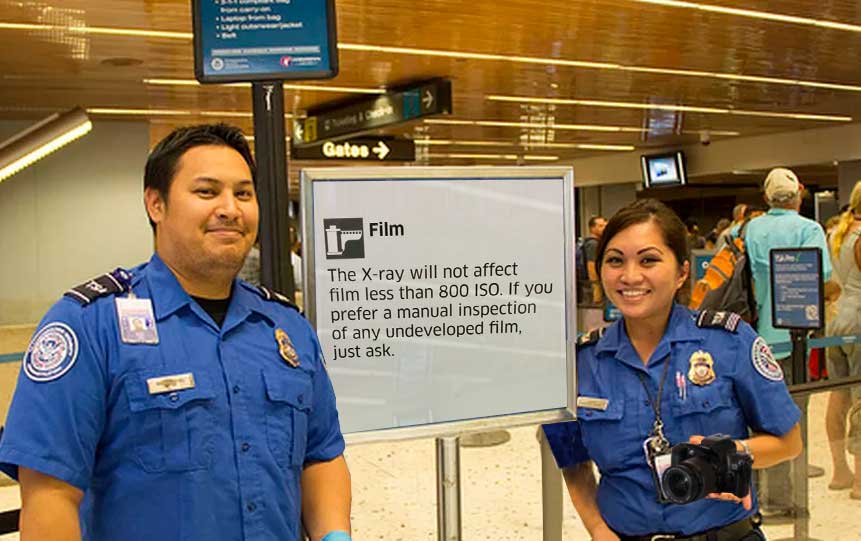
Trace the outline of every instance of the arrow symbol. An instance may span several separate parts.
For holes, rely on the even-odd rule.
[[[388,146],[382,141],[379,141],[376,147],[375,146],[372,150],[373,153],[377,154],[379,159],[382,160],[389,154],[390,150]]]
[[[425,90],[425,93],[423,98],[422,99],[426,109],[430,109],[434,101],[434,97],[430,90]]]
[[[294,138],[300,141],[303,139],[303,135],[304,131],[302,125],[298,122],[294,122]]]

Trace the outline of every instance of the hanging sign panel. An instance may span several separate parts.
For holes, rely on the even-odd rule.
[[[195,75],[200,83],[218,83],[265,80],[300,80],[333,78],[338,71],[334,0],[305,0],[298,2],[279,0],[192,0],[194,38]]]
[[[314,169],[303,171],[302,187],[306,276],[306,311],[317,330],[335,389],[343,431],[365,440],[441,435],[479,427],[508,426],[569,418],[574,392],[573,346],[576,335],[573,273],[573,183],[571,170],[564,168],[394,168]]]
[[[822,262],[822,254],[819,248],[809,247],[805,248],[782,248],[769,250],[772,294],[772,320],[774,328],[793,329],[820,329],[824,327],[824,296]]]

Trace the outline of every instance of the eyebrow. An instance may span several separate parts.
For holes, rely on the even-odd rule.
[[[210,177],[203,176],[195,178],[195,182],[201,182],[220,185],[226,184],[219,179]],[[244,179],[237,182],[236,184],[242,186],[253,185],[253,181],[250,179]]]
[[[656,250],[659,254],[663,254],[662,250],[656,246],[648,246],[637,251],[638,255],[651,250]],[[616,248],[608,248],[605,253],[614,252],[618,253],[623,255],[623,252]]]

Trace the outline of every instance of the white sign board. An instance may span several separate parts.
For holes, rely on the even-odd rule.
[[[302,190],[304,219],[306,310],[317,331],[335,390],[344,434],[367,433],[368,439],[438,435],[459,431],[563,419],[574,400],[573,342],[576,337],[573,256],[573,178],[569,168],[435,168],[400,167],[303,170]],[[403,428],[396,437],[379,432]]]

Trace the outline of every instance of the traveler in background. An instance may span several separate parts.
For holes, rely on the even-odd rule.
[[[802,198],[803,186],[793,172],[784,168],[774,168],[767,176],[764,182],[764,198],[770,209],[766,214],[753,218],[747,223],[744,238],[752,275],[757,311],[757,332],[771,345],[790,342],[789,330],[775,329],[772,322],[769,251],[773,248],[788,248],[811,247],[819,248],[822,253],[824,279],[829,280],[831,273],[831,264],[824,232],[817,222],[799,215]],[[763,473],[761,484],[764,516],[793,517],[791,473],[789,463]],[[791,355],[778,358],[788,385],[793,384],[792,376]],[[829,281],[825,286],[825,294],[830,297],[835,291],[833,284]]]
[[[861,334],[861,181],[858,181],[851,192],[849,209],[842,214],[831,235],[830,244],[834,262],[834,274],[843,289],[836,303],[836,316],[828,323],[827,336],[853,335]],[[838,390],[830,393],[826,415],[826,427],[833,463],[833,474],[828,488],[835,490],[852,489],[849,496],[853,499],[861,499],[861,408],[853,407],[849,420],[850,426],[848,439],[846,423],[847,415],[853,402],[858,403],[858,388]],[[855,343],[827,348],[827,363],[829,378],[837,378],[861,375],[861,346]],[[854,455],[854,475],[846,459],[847,439],[849,452]]]
[[[687,233],[687,242],[690,249],[705,249],[706,239],[701,235],[700,235],[698,223],[694,218],[688,218],[685,222]]]
[[[597,247],[607,223],[607,220],[601,216],[592,216],[588,222],[589,234],[583,241],[581,250],[586,262],[586,266],[589,282],[589,287],[583,289],[585,293],[591,292],[591,300],[593,305],[600,305],[603,301],[603,296],[596,268],[596,253]]]
[[[733,227],[738,227],[744,219],[745,212],[748,206],[744,204],[738,204],[734,206],[732,213],[732,223],[720,233],[715,244],[715,250],[718,251],[728,242],[731,237]]]
[[[543,428],[579,516],[595,541],[674,539],[761,541],[764,537],[755,518],[756,496],[754,487],[743,499],[729,493],[716,493],[684,505],[659,502],[657,485],[643,449],[666,449],[680,443],[701,443],[702,437],[720,433],[733,438],[737,452],[750,454],[754,468],[765,468],[796,456],[801,451],[800,412],[790,397],[778,366],[765,342],[735,314],[724,312],[695,313],[673,301],[680,288],[686,287],[689,268],[685,226],[674,212],[659,201],[644,199],[628,205],[611,218],[597,250],[598,270],[606,294],[624,317],[602,331],[593,331],[577,346],[578,421],[549,424]],[[596,487],[593,462],[602,474]]]
[[[0,446],[0,469],[20,482],[21,498],[20,531],[22,540],[146,541],[297,540],[302,523],[313,541],[349,541],[351,488],[333,391],[314,330],[283,295],[235,279],[258,233],[259,211],[255,188],[255,166],[246,139],[239,129],[220,124],[179,128],[157,144],[148,157],[144,177],[144,203],[154,234],[155,252],[149,261],[131,270],[118,269],[72,289],[47,312],[26,352]]]
[[[726,218],[721,218],[706,238],[706,243],[705,248],[709,250],[716,250],[718,241],[722,234],[730,229],[732,222]]]

